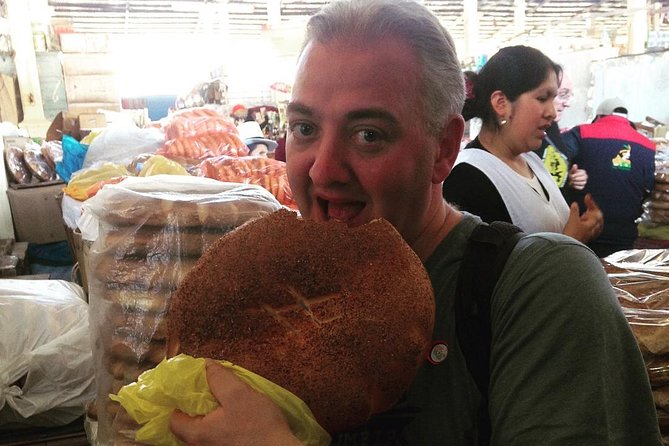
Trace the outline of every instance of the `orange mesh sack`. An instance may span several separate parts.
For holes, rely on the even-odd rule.
[[[240,157],[221,156],[204,160],[199,166],[199,175],[225,182],[234,182],[259,185],[263,187],[273,194],[281,204],[293,209],[297,209],[287,177],[285,162],[263,157],[249,156]]]

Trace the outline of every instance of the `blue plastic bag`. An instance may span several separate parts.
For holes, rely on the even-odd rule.
[[[87,145],[81,143],[71,136],[64,134],[62,138],[62,148],[63,154],[62,161],[56,162],[56,171],[61,179],[67,183],[70,181],[72,174],[81,169],[88,149]]]

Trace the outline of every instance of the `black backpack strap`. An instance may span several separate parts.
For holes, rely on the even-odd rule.
[[[460,271],[455,306],[456,334],[469,371],[483,397],[483,401],[479,415],[478,444],[489,444],[491,428],[488,410],[488,396],[490,373],[491,327],[491,297],[502,270],[511,252],[520,238],[524,235],[519,228],[509,223],[500,221],[487,224],[482,222],[472,233],[468,241]]]

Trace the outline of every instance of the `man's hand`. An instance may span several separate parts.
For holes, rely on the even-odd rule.
[[[579,190],[583,190],[587,183],[588,177],[587,172],[583,169],[579,169],[577,164],[573,164],[570,169],[568,176],[568,184],[572,189]]]
[[[603,228],[604,217],[601,211],[589,193],[584,196],[584,202],[586,206],[586,211],[580,216],[578,203],[573,202],[570,207],[570,216],[566,225],[563,231],[564,234],[570,236],[583,243],[587,243],[600,235]]]
[[[269,398],[254,390],[227,369],[215,361],[208,360],[206,368],[207,379],[211,392],[220,404],[215,410],[204,416],[191,417],[179,411],[175,411],[170,418],[170,428],[176,436],[190,446],[231,445],[239,446],[276,445],[301,445],[300,441],[293,435],[281,411]]]

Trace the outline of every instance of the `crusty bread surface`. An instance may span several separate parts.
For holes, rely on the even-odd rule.
[[[380,219],[352,229],[339,222],[313,222],[300,219],[292,212],[282,210],[248,223],[222,237],[203,256],[181,282],[173,296],[168,318],[168,357],[182,352],[194,356],[228,360],[254,372],[290,390],[305,401],[323,427],[332,433],[350,429],[363,423],[373,414],[389,409],[404,393],[424,359],[431,337],[434,320],[434,299],[430,280],[420,260],[389,222]]]

